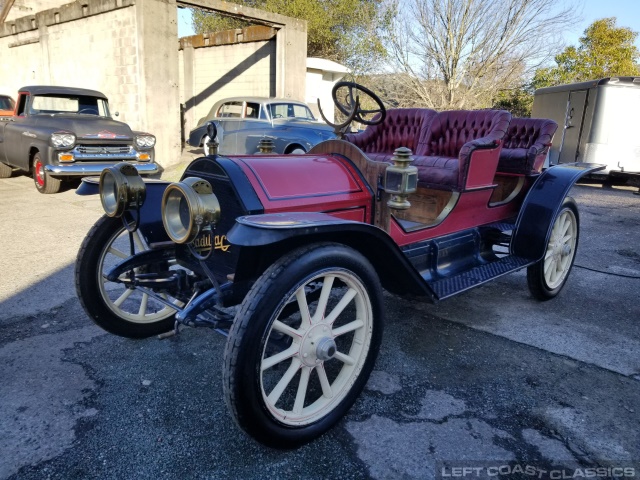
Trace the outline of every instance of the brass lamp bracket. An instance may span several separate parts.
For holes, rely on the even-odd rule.
[[[413,160],[412,151],[406,147],[400,147],[395,150],[392,158],[393,164],[388,166],[385,173],[384,190],[392,196],[387,204],[390,208],[401,210],[408,209],[411,205],[408,199],[409,194],[414,193],[417,189],[417,183],[418,171],[417,167],[410,165]]]

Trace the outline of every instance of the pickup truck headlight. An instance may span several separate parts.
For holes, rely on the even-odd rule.
[[[155,146],[156,140],[155,136],[147,134],[143,134],[145,135],[137,135],[135,138],[135,142],[138,148],[151,148]]]
[[[107,216],[112,217],[121,217],[128,210],[135,210],[143,205],[146,195],[146,187],[136,168],[126,162],[122,162],[105,169],[101,172],[99,189],[101,202]]]
[[[180,244],[193,242],[204,230],[216,224],[220,217],[220,204],[209,182],[197,177],[190,177],[180,182],[170,184],[164,192],[162,202],[162,218],[166,232],[173,241]]]
[[[59,132],[51,134],[51,142],[55,148],[66,148],[70,147],[74,145],[76,141],[76,137],[73,133],[65,132]]]

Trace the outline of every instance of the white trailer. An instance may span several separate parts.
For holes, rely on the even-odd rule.
[[[640,77],[613,77],[602,79],[539,89],[535,90],[532,117],[554,119],[560,127],[554,139],[549,156],[549,164],[579,162],[606,164],[607,168],[596,173],[613,177],[624,176],[637,179],[640,174]]]

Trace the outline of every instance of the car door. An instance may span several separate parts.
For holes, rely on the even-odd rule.
[[[243,118],[242,129],[238,131],[237,142],[239,153],[253,154],[258,152],[258,145],[261,139],[266,136],[273,135],[271,122],[267,120],[266,113],[260,103],[254,102],[245,102],[243,113]]]
[[[36,137],[33,127],[33,119],[27,116],[28,95],[20,95],[18,101],[18,106],[16,110],[16,114],[12,119],[5,127],[4,138],[6,163],[24,170],[29,170],[29,149],[32,139]]]
[[[229,155],[244,153],[238,151],[238,134],[241,130],[243,121],[242,116],[244,102],[240,101],[228,101],[221,105],[215,115],[218,125],[218,129],[219,153]]]

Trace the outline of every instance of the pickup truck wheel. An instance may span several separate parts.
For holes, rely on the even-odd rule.
[[[358,252],[342,245],[323,243],[298,249],[283,257],[267,269],[254,285],[243,301],[231,328],[225,351],[223,375],[225,399],[236,422],[243,430],[265,445],[277,448],[291,448],[299,446],[321,435],[341,419],[362,391],[374,365],[382,336],[383,322],[383,306],[380,282],[371,264]]]
[[[103,274],[119,262],[129,257],[130,247],[128,234],[120,218],[112,218],[105,215],[99,219],[86,236],[78,253],[75,271],[76,290],[81,303],[89,316],[98,326],[111,333],[130,338],[144,338],[171,330],[174,324],[174,317],[176,310],[165,305],[145,293],[135,289],[128,289],[122,283],[110,282],[103,278]],[[138,230],[133,235],[137,253],[149,249]],[[178,301],[163,294],[164,298],[178,305]]]
[[[557,296],[566,283],[575,258],[579,237],[579,217],[577,205],[572,198],[566,197],[554,223],[543,259],[527,268],[527,279],[529,288],[533,296],[539,300],[548,300]]]
[[[0,162],[0,178],[10,178],[12,174],[12,168],[8,165],[4,163]]]
[[[40,153],[39,152],[34,155],[33,162],[33,177],[36,188],[40,193],[47,194],[51,194],[58,193],[60,190],[62,181],[61,180],[50,176],[44,169],[44,164],[41,159]]]

